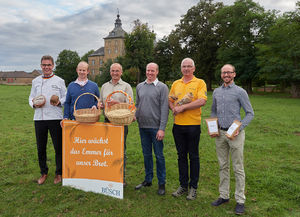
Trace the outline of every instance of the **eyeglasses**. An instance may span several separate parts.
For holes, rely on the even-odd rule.
[[[226,74],[231,74],[235,72],[232,71],[225,71],[221,73],[225,75]]]
[[[52,64],[41,64],[42,67],[48,67],[52,66]]]
[[[185,68],[192,68],[194,66],[190,65],[183,65],[180,67]]]

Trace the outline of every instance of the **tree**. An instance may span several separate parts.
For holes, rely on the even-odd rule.
[[[100,67],[100,71],[101,73],[100,75],[96,75],[95,80],[95,81],[98,85],[100,87],[105,83],[111,80],[110,71],[110,67],[113,62],[111,59],[109,59],[105,62],[104,66]]]
[[[287,83],[291,85],[291,91],[292,97],[300,98],[300,0],[297,3],[297,9],[293,12],[289,12],[285,13],[277,19],[276,23],[270,28],[266,37],[265,43],[257,44],[258,52],[258,63],[261,68],[262,77],[270,81],[275,81],[280,82],[284,84]]]
[[[136,77],[138,84],[143,78],[144,80],[144,76],[140,76],[142,72],[145,72],[146,64],[152,61],[153,61],[153,53],[155,37],[155,33],[149,29],[148,24],[144,24],[139,20],[135,20],[134,22],[134,26],[132,32],[128,34],[125,34],[125,56],[126,62],[130,64],[131,67],[134,67],[138,69],[137,78]]]
[[[56,61],[56,66],[55,73],[59,76],[65,80],[66,85],[67,85],[72,81],[74,81],[77,77],[76,68],[79,62],[80,62],[80,58],[77,52],[76,51],[66,50],[66,49],[59,53],[59,54]]]
[[[262,40],[263,40],[266,30],[272,23],[273,16],[269,13],[265,13],[264,9],[256,3],[251,0],[238,0],[231,6],[226,6],[218,11],[215,17],[215,21],[218,25],[218,31],[221,36],[221,42],[217,57],[219,62],[217,69],[217,73],[219,76],[222,65],[226,63],[230,63],[236,67],[237,74],[236,79],[241,82],[242,86],[250,93],[252,92],[252,82],[258,74],[259,68],[257,64],[256,53],[257,49],[254,45]]]
[[[129,83],[129,84],[134,85],[136,86],[136,82],[137,74],[139,71],[139,69],[135,67],[131,67],[131,68],[124,70],[122,75],[122,79]]]
[[[91,50],[86,53],[81,57],[81,61],[89,62],[88,61],[88,56],[95,52],[93,49]]]
[[[180,70],[180,66],[182,59],[187,56],[185,55],[186,51],[181,47],[180,40],[179,36],[177,32],[173,30],[170,34],[169,36],[164,36],[163,39],[159,40],[156,45],[154,49],[154,62],[158,64],[159,66],[159,71],[158,78],[168,84],[168,81],[173,80],[179,79],[182,75]]]
[[[182,47],[183,52],[179,55],[185,54],[185,57],[189,56],[195,61],[196,67],[195,75],[202,78],[206,81],[208,90],[211,90],[212,81],[214,80],[214,76],[215,68],[217,64],[217,52],[219,45],[219,36],[217,31],[217,24],[211,21],[215,15],[223,6],[223,4],[219,2],[213,4],[211,0],[201,0],[197,5],[190,8],[180,21],[180,24],[176,25],[176,30],[172,33],[177,36]]]
[[[173,53],[170,46],[170,41],[169,43],[168,37],[164,36],[163,39],[158,41],[154,49],[154,62],[158,64],[159,66],[159,70],[158,79],[164,82],[165,83],[171,78],[172,66],[172,59]]]

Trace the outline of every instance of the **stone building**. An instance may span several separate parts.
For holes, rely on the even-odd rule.
[[[104,47],[101,47],[88,57],[88,61],[90,69],[90,75],[93,79],[97,75],[101,74],[100,69],[99,71],[100,67],[104,66],[104,64],[107,60],[111,59],[113,60],[119,56],[121,56],[125,55],[125,46],[124,41],[126,32],[122,29],[122,24],[120,19],[120,15],[118,13],[117,18],[115,21],[115,25],[114,29],[110,32],[109,32],[108,36],[104,38]]]
[[[23,71],[12,71],[4,72],[0,71],[0,84],[19,85],[31,85],[33,79],[41,74],[41,72],[37,70],[35,70],[30,73],[27,73]]]

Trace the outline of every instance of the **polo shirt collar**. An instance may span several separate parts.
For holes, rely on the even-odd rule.
[[[193,78],[188,82],[187,83],[197,80],[197,79],[194,75]],[[181,80],[184,84],[185,82],[184,81],[184,77],[182,77]]]
[[[119,81],[114,85],[118,84],[122,84],[123,82],[123,81],[120,77]],[[109,81],[111,84],[113,84],[112,79]]]

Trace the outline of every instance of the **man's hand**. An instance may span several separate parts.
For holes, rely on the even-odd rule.
[[[39,105],[37,104],[33,104],[33,107],[36,108],[41,108],[46,104],[44,103]]]
[[[109,107],[115,104],[119,104],[120,102],[113,100],[109,100],[111,101],[107,101],[107,103],[108,107]]]
[[[182,106],[176,106],[173,108],[172,109],[173,115],[176,115],[180,113],[184,112],[185,108],[184,105],[180,105]]]
[[[157,134],[156,135],[156,139],[159,141],[163,140],[165,133],[163,130],[158,130]]]
[[[101,103],[99,100],[97,105],[98,109],[102,109],[103,111],[104,107],[104,106],[102,102]]]
[[[234,134],[232,138],[229,139],[233,140],[237,137],[235,136],[238,136],[240,131],[238,130],[240,129],[238,129],[235,134]]]
[[[50,102],[51,105],[55,106],[59,106],[61,102],[58,100],[57,103],[52,103]]]
[[[62,129],[63,127],[63,122],[64,120],[68,120],[69,119],[65,118],[61,121],[60,120],[60,125]]]

